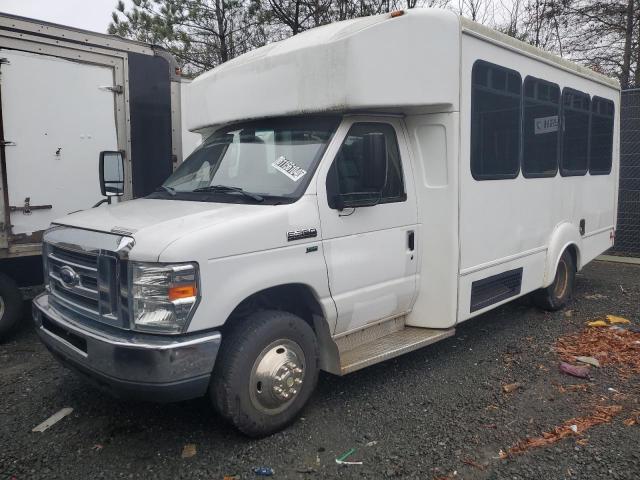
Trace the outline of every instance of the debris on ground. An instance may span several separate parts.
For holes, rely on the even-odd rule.
[[[272,476],[276,473],[275,472],[271,467],[261,466],[263,467],[257,467],[253,469],[254,474],[260,476]]]
[[[105,447],[101,444],[95,444],[92,448],[92,450],[97,451],[99,451],[103,449]]]
[[[575,359],[578,362],[587,364],[596,367],[596,368],[600,368],[600,363],[596,358],[587,356],[576,356]]]
[[[594,321],[591,321],[586,324],[590,327],[605,327],[610,326],[603,320],[598,320]]]
[[[516,383],[507,384],[502,386],[502,389],[504,393],[511,393],[519,389],[522,385],[518,382],[514,382]]]
[[[241,477],[239,475],[235,474],[230,474],[232,475],[225,475],[223,476],[223,480],[240,480]]]
[[[582,378],[589,378],[590,368],[588,365],[582,365],[578,366],[570,364],[562,361],[559,365],[559,370],[562,372],[575,377]]]
[[[582,355],[596,358],[602,366],[610,365],[615,367],[621,376],[626,377],[632,374],[640,374],[640,333],[624,329],[599,329],[588,328],[578,333],[563,337],[556,342],[555,349],[563,361],[572,362]]]
[[[563,425],[556,427],[552,430],[544,433],[540,437],[528,438],[517,443],[506,452],[505,456],[520,454],[530,449],[544,446],[555,443],[562,439],[572,436],[580,435],[590,428],[597,425],[608,423],[618,414],[622,411],[622,406],[618,405],[612,405],[610,406],[596,406],[593,414],[586,417],[573,418],[563,423]]]
[[[183,448],[181,456],[183,458],[191,458],[195,456],[197,452],[196,445],[194,444],[185,444]]]
[[[378,442],[376,441],[371,441],[367,443],[366,446],[369,447],[375,446]]]
[[[465,464],[481,470],[485,470],[487,467],[488,466],[479,463],[471,459],[463,459],[462,462],[463,463]]]
[[[361,461],[347,461],[346,459],[348,458],[356,452],[356,448],[351,448],[351,449],[347,451],[335,459],[335,462],[340,465],[361,465],[364,463]]]
[[[589,390],[593,385],[592,383],[581,383],[583,384],[561,385],[556,385],[560,393],[573,392],[585,392]]]
[[[607,314],[609,315],[606,315],[606,318],[610,324],[631,324],[631,321],[623,317],[616,316]]]
[[[44,432],[52,426],[73,412],[73,408],[67,407],[63,408],[35,427],[32,430],[32,432]]]
[[[594,300],[598,300],[607,299],[608,297],[604,295],[596,293],[597,294],[585,295],[584,297],[585,299]]]
[[[640,425],[640,410],[636,411],[633,411],[630,417],[624,420],[623,424],[627,426]]]

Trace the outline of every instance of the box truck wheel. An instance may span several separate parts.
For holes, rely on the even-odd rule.
[[[296,418],[314,391],[318,376],[318,348],[314,331],[302,318],[288,312],[267,310],[256,312],[230,325],[227,331],[223,331],[223,340],[213,374],[210,390],[211,399],[217,411],[245,434],[252,437],[266,436],[284,428]]]
[[[22,309],[23,300],[20,292],[15,282],[10,278],[4,274],[0,274],[0,340],[11,330],[20,318]]]
[[[564,308],[572,296],[573,292],[576,274],[576,267],[573,257],[569,251],[565,250],[559,260],[554,281],[547,287],[534,292],[533,297],[534,303],[539,307],[546,310],[555,311]]]

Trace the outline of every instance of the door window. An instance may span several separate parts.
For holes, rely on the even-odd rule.
[[[390,124],[362,122],[353,124],[344,140],[327,176],[327,193],[330,208],[335,208],[334,199],[339,195],[346,200],[373,201],[377,203],[404,202],[407,198],[404,185],[402,165],[396,134],[394,129]],[[371,176],[367,167],[369,159],[364,156],[364,144],[368,135],[384,135],[386,142],[387,171],[385,184],[381,192],[371,187]]]

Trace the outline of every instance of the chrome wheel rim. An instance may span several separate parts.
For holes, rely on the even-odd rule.
[[[556,298],[561,298],[565,295],[568,285],[568,271],[567,264],[562,259],[558,265],[556,280],[554,290],[554,294]]]
[[[295,342],[290,340],[281,339],[273,342],[263,349],[255,361],[251,373],[249,383],[249,391],[252,404],[257,410],[270,415],[275,415],[285,410],[299,395],[304,381],[306,364],[304,354],[301,347]]]

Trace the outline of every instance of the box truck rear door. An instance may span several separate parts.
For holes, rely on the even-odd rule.
[[[27,243],[38,241],[39,235],[53,220],[74,211],[89,208],[101,199],[98,174],[98,157],[101,150],[118,150],[114,92],[106,88],[114,84],[114,68],[67,60],[55,57],[12,50],[0,50],[0,56],[9,60],[2,67],[2,115],[5,140],[11,141],[13,145],[5,147],[6,170],[12,241],[16,243]]]

